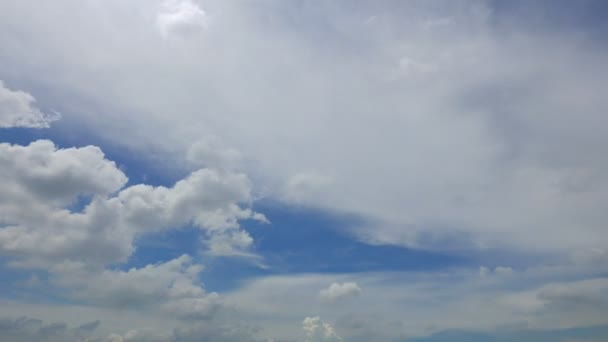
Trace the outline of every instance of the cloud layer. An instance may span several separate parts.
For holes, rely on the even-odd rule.
[[[3,6],[2,32],[19,32],[0,35],[0,42],[12,52],[0,59],[0,72],[32,87],[44,87],[51,78],[55,86],[49,104],[61,109],[70,119],[117,143],[145,150],[152,145],[166,152],[166,158],[185,159],[179,156],[201,137],[214,136],[231,148],[210,159],[208,163],[232,163],[240,155],[245,169],[268,196],[323,209],[355,213],[367,221],[350,232],[367,242],[437,249],[477,249],[498,248],[528,252],[571,254],[580,249],[600,248],[607,243],[604,232],[606,191],[606,158],[601,147],[607,143],[603,133],[605,101],[602,91],[608,70],[605,47],[597,40],[593,27],[576,31],[569,25],[537,24],[533,15],[518,19],[491,1],[476,0],[398,3],[386,1],[370,4],[337,1],[316,6],[269,1],[257,7],[244,3],[177,1],[109,1],[101,5],[63,0],[52,5],[26,1]],[[209,156],[205,142],[193,148],[190,157]],[[76,95],[80,100],[68,110],[60,106]],[[29,52],[38,49],[48,52],[43,56]],[[576,13],[587,13],[582,4]],[[163,39],[178,34],[181,39]],[[41,73],[31,73],[34,64]]]
[[[48,135],[85,141],[72,148],[37,136],[31,143],[0,143],[0,272],[18,275],[45,300],[40,305],[7,300],[3,313],[15,309],[59,316],[68,323],[48,324],[29,319],[0,320],[0,339],[39,340],[42,335],[66,341],[88,337],[114,341],[240,341],[277,338],[316,341],[388,341],[433,334],[446,330],[555,329],[608,324],[606,269],[608,178],[605,89],[608,76],[608,51],[596,1],[564,5],[515,1],[507,5],[492,0],[380,1],[285,1],[161,0],[51,1],[20,0],[0,2],[0,135],[14,128],[46,128],[62,114],[61,128]],[[334,228],[361,244],[402,246],[469,258],[463,268],[424,272],[425,260],[420,258],[420,273],[380,272],[365,274],[285,274],[241,279],[237,287],[218,294],[205,288],[203,261],[237,257],[265,267],[252,235],[242,225],[245,221],[270,222],[251,208],[260,197],[285,205],[356,217],[354,223]],[[177,254],[135,267],[125,266],[137,252],[139,239],[186,228],[197,229],[197,255]],[[181,176],[169,185],[137,184],[89,138],[135,157],[174,166]],[[97,312],[104,313],[110,331],[99,332]],[[7,276],[0,285],[16,292],[20,283]]]

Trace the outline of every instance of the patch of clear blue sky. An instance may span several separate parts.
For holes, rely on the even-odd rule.
[[[186,228],[144,237],[138,241],[138,250],[125,267],[139,267],[162,260],[169,260],[185,253],[194,256],[207,266],[202,277],[208,290],[223,291],[233,288],[246,278],[267,275],[303,273],[338,273],[400,271],[426,271],[466,264],[470,262],[466,257],[394,246],[382,246],[370,245],[359,241],[345,232],[345,228],[357,223],[357,219],[305,208],[296,208],[270,201],[259,202],[255,209],[267,215],[273,224],[262,224],[252,221],[246,221],[241,223],[255,240],[255,251],[261,258],[260,262],[268,267],[262,268],[254,260],[236,257],[208,257],[201,250],[203,235],[195,228]]]

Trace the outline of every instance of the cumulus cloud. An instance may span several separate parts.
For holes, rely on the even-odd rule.
[[[342,341],[342,338],[335,332],[334,328],[331,324],[321,321],[320,317],[317,316],[313,317],[307,317],[303,320],[302,324],[302,328],[305,332],[306,336],[306,342],[336,341]]]
[[[250,186],[247,177],[243,174],[203,169],[194,172],[170,188],[138,184],[121,189],[127,181],[126,176],[95,146],[60,149],[48,140],[39,140],[27,146],[0,144],[0,174],[4,180],[0,186],[0,253],[7,258],[12,266],[43,269],[50,272],[52,284],[69,290],[69,296],[79,301],[101,306],[147,310],[151,308],[171,316],[189,320],[206,319],[214,315],[220,305],[217,293],[207,293],[200,285],[199,275],[202,270],[188,255],[161,264],[123,271],[107,269],[107,265],[125,262],[134,251],[135,238],[142,235],[191,225],[201,228],[209,237],[208,247],[212,255],[253,255],[249,249],[254,240],[239,226],[239,220],[254,219],[266,222],[265,217],[244,206],[251,203]],[[86,201],[82,212],[69,211],[69,206],[78,201]],[[89,203],[81,196],[93,196]]]
[[[52,268],[58,270],[79,267],[99,267],[107,264],[124,261],[134,250],[133,241],[136,236],[180,227],[191,224],[200,228],[215,238],[211,240],[211,250],[227,251],[231,248],[244,252],[251,244],[246,233],[240,233],[239,220],[250,219],[264,220],[264,216],[240,205],[251,203],[250,185],[246,175],[202,169],[177,182],[172,188],[150,186],[141,184],[128,187],[116,193],[128,180],[114,163],[106,159],[99,148],[92,146],[80,148],[57,149],[51,141],[41,140],[27,146],[0,144],[0,171],[5,181],[0,186],[0,220],[5,227],[0,230],[0,253],[10,256],[15,265]],[[72,212],[64,208],[86,194],[94,197],[85,207],[82,212]]]
[[[248,177],[244,174],[218,171],[211,169],[202,169],[192,173],[186,178],[177,182],[172,188],[137,185],[122,190],[115,199],[110,199],[109,203],[119,205],[124,211],[127,222],[141,229],[154,231],[168,226],[173,227],[189,223],[214,231],[238,228],[238,220],[253,218],[263,220],[263,217],[249,209],[240,207],[241,203],[248,204],[252,199],[250,191],[251,187]]]
[[[52,203],[58,205],[68,204],[80,195],[107,195],[114,192],[123,187],[128,178],[118,169],[115,163],[106,159],[104,153],[97,146],[88,146],[80,148],[73,148],[59,149],[50,140],[38,140],[25,146],[0,143],[0,164],[2,177],[8,181],[2,184],[2,203],[7,203],[9,199],[13,202],[22,197],[35,203],[39,202]]]
[[[48,114],[44,113],[34,105],[36,101],[32,95],[26,92],[18,90],[12,90],[7,87],[1,79],[0,81],[0,128],[24,127],[27,128],[46,128],[50,127],[50,123],[60,118],[59,113]]]
[[[320,290],[319,296],[321,300],[326,301],[331,303],[343,300],[354,298],[360,295],[362,291],[360,287],[354,282],[346,282],[341,284],[339,283],[332,283],[328,288]]]
[[[110,213],[101,198],[120,189],[127,182],[127,177],[118,169],[114,163],[105,159],[104,155],[99,148],[91,146],[80,148],[59,149],[49,140],[39,140],[27,146],[0,144],[0,173],[4,180],[0,186],[0,221],[4,227],[0,231],[0,253],[10,257],[16,263],[29,266],[58,266],[64,262],[84,263],[90,265],[123,260],[132,252],[130,237],[134,236],[126,231],[122,234],[116,217]],[[63,208],[77,201],[80,196],[100,196],[82,213],[73,213]]]

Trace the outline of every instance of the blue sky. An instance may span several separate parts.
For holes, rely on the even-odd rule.
[[[608,187],[605,126],[607,65],[605,2],[456,0],[418,1],[306,1],[132,0],[39,2],[22,0],[0,3],[0,294],[0,339],[19,341],[193,341],[602,341],[608,337],[607,214]]]

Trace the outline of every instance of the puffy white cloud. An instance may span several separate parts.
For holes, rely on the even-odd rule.
[[[248,178],[245,174],[218,171],[210,169],[202,169],[194,172],[186,178],[177,182],[172,188],[137,185],[127,188],[120,192],[116,198],[108,200],[110,204],[118,205],[124,213],[124,218],[128,223],[141,229],[154,231],[167,227],[173,227],[190,223],[203,228],[215,231],[238,228],[238,221],[242,219],[257,218],[263,219],[249,209],[242,209],[238,204],[251,202],[250,185]]]
[[[108,195],[120,189],[127,182],[127,178],[122,171],[118,169],[115,163],[106,159],[103,152],[97,146],[89,146],[78,148],[58,149],[50,140],[38,140],[25,146],[0,143],[0,173],[5,181],[1,185],[0,203],[7,206],[10,202],[23,204],[22,200],[32,201],[34,206],[39,202],[60,205],[70,204],[82,195]]]
[[[0,186],[0,221],[4,226],[0,231],[0,252],[10,257],[15,265],[51,268],[57,271],[85,267],[101,267],[107,264],[125,261],[134,250],[133,241],[136,236],[168,229],[176,229],[191,224],[201,228],[210,235],[209,243],[212,253],[228,255],[230,250],[246,253],[252,241],[248,234],[240,229],[239,220],[249,219],[266,220],[263,215],[241,206],[251,203],[249,179],[243,174],[203,169],[196,171],[170,188],[160,186],[156,187],[141,184],[128,187],[116,193],[128,180],[113,162],[106,159],[99,148],[92,146],[80,148],[57,149],[51,141],[41,140],[26,146],[0,144],[0,173],[5,181]],[[93,199],[80,213],[65,209],[84,195],[92,195]]]
[[[334,328],[331,324],[321,321],[320,317],[317,316],[313,317],[307,317],[303,320],[302,324],[302,328],[305,332],[306,336],[306,342],[338,341],[342,341],[342,338],[336,333]]]
[[[115,215],[102,198],[120,189],[127,181],[126,176],[116,167],[115,163],[107,160],[99,148],[92,146],[80,148],[58,149],[49,140],[40,140],[25,146],[0,144],[0,173],[4,181],[0,185],[0,223],[4,226],[0,231],[0,253],[9,256],[14,262],[27,266],[63,267],[65,262],[96,265],[124,260],[133,250],[131,243],[133,233],[121,228]],[[95,196],[93,202],[81,213],[73,213],[64,208],[86,195]]]
[[[12,90],[7,87],[1,79],[0,81],[0,128],[22,127],[31,128],[48,128],[52,122],[60,118],[59,113],[48,114],[44,113],[34,105],[36,101],[32,95],[26,92],[17,90]]]
[[[264,216],[246,207],[252,203],[250,184],[246,175],[234,172],[203,169],[195,171],[169,188],[161,186],[156,187],[140,184],[123,188],[128,179],[114,162],[107,160],[99,148],[92,146],[78,148],[58,149],[50,140],[39,140],[27,146],[0,144],[0,175],[4,179],[0,186],[0,252],[13,266],[42,269],[48,272],[49,284],[60,291],[62,296],[90,305],[112,309],[124,309],[151,312],[187,321],[213,319],[222,305],[218,293],[206,293],[200,282],[202,267],[186,255],[167,262],[124,271],[109,269],[109,265],[125,262],[135,251],[135,237],[170,229],[178,229],[186,225],[198,226],[207,237],[208,250],[211,255],[256,257],[250,250],[253,240],[248,233],[240,228],[239,220],[252,219],[267,222]],[[70,211],[70,206],[80,201],[84,201],[82,212]],[[111,339],[133,340],[121,335],[114,335]]]
[[[328,288],[320,290],[319,297],[323,300],[331,303],[356,297],[360,295],[362,291],[360,287],[354,282],[346,282],[341,284],[339,283],[332,283]]]

